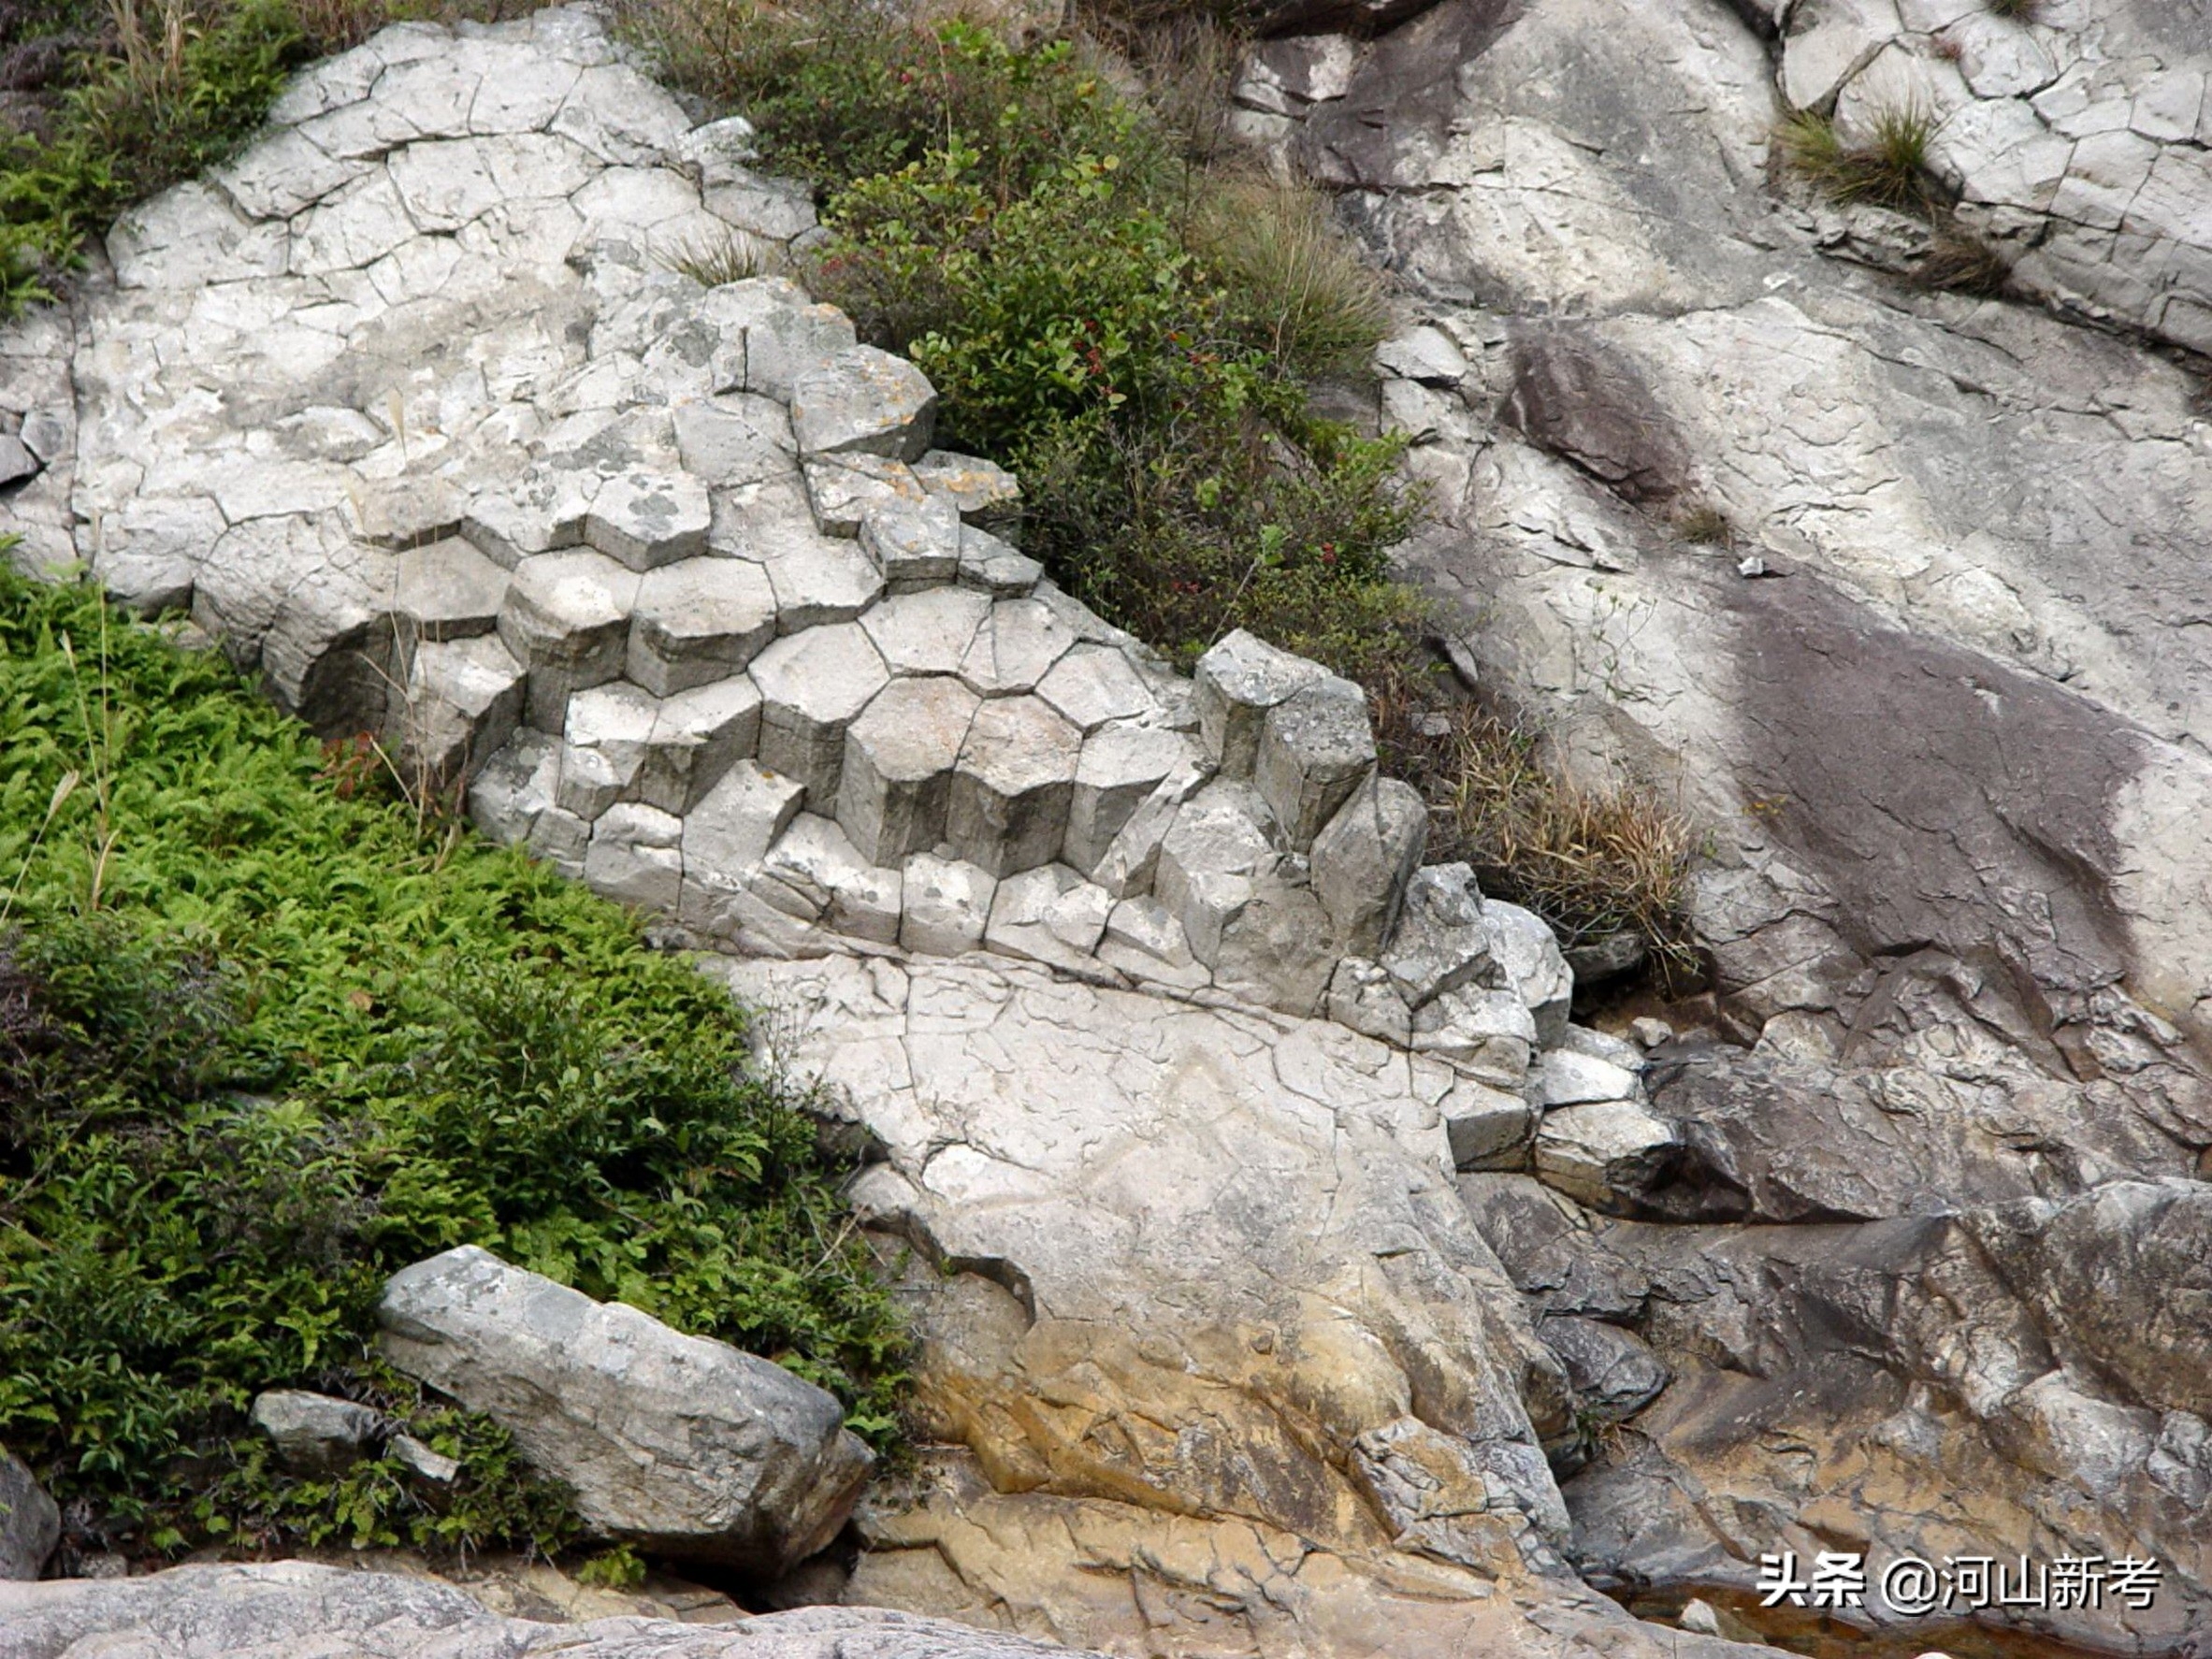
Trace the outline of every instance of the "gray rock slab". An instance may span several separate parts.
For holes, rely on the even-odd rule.
[[[777,1366],[719,1342],[680,1334],[623,1303],[603,1304],[468,1246],[405,1268],[387,1283],[378,1307],[382,1349],[394,1365],[500,1421],[535,1468],[568,1483],[588,1525],[658,1551],[773,1575],[823,1547],[843,1522],[874,1460],[844,1426],[836,1400]]]
[[[912,854],[929,850],[944,841],[952,775],[981,699],[950,675],[894,678],[848,728],[835,816],[871,865],[898,865]]]
[[[705,557],[687,560],[651,570],[639,584],[625,656],[627,677],[658,695],[666,696],[741,671],[777,633],[777,605],[772,580],[760,566],[740,559]]]
[[[947,839],[956,855],[1000,878],[1057,860],[1065,835],[1081,744],[1080,732],[1035,697],[1008,697],[983,702],[970,726],[953,781],[947,815]]]
[[[1327,677],[1322,666],[1279,650],[1240,628],[1222,639],[1200,658],[1193,676],[1193,697],[1207,754],[1228,777],[1250,776],[1256,763],[1263,724],[1267,712],[1294,693]]]
[[[936,393],[920,371],[908,362],[871,346],[855,346],[839,353],[825,365],[797,376],[790,388],[791,419],[802,455],[812,456],[846,453],[871,454],[911,463],[927,452],[934,423]]]
[[[759,758],[764,766],[795,779],[806,789],[809,805],[828,810],[836,801],[844,757],[846,730],[887,683],[889,674],[879,653],[857,623],[811,628],[777,641],[757,657],[750,672],[763,698]]]
[[[30,1469],[12,1454],[0,1448],[0,1581],[36,1580],[58,1543],[61,1531],[59,1508],[36,1479]]]

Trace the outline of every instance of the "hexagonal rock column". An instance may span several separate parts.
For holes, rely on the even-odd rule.
[[[894,680],[879,692],[847,731],[836,817],[860,854],[871,865],[892,865],[944,840],[952,772],[982,700],[959,681],[947,675]]]
[[[581,550],[530,556],[519,563],[498,623],[499,634],[528,675],[525,719],[545,730],[560,730],[570,697],[577,691],[613,680],[622,673],[630,617],[641,578],[601,553]]]
[[[947,838],[960,858],[1000,878],[1057,860],[1064,836],[1082,738],[1075,728],[1038,698],[1026,696],[986,702],[977,713],[961,751],[951,790]]]
[[[1193,694],[1206,752],[1227,778],[1250,776],[1256,763],[1263,724],[1267,712],[1301,689],[1329,676],[1320,665],[1276,648],[1240,628],[1221,640],[1200,658],[1193,672]]]
[[[634,570],[645,571],[705,553],[712,514],[706,486],[688,473],[633,469],[600,482],[585,519],[584,536],[588,544]]]
[[[1065,862],[1088,875],[1102,862],[1115,839],[1159,784],[1172,772],[1193,760],[1192,746],[1180,734],[1145,727],[1117,723],[1101,727],[1085,739],[1075,774],[1063,855]]]
[[[800,375],[792,386],[790,407],[793,428],[802,456],[857,452],[913,462],[929,450],[937,397],[927,378],[908,361],[864,344],[842,351],[822,367]]]
[[[1330,675],[1302,687],[1268,710],[1263,719],[1254,772],[1260,792],[1275,814],[1292,848],[1302,852],[1376,765],[1377,754],[1364,691],[1351,681]]]
[[[810,809],[833,811],[842,774],[846,729],[886,684],[889,674],[880,655],[858,623],[846,623],[788,635],[764,650],[750,670],[763,699],[759,758],[764,766],[798,780],[805,789]]]
[[[860,546],[875,560],[883,576],[887,591],[894,595],[953,581],[959,572],[961,519],[951,501],[931,497],[918,503],[890,500],[871,506],[863,512],[859,536]]]
[[[740,559],[702,557],[668,565],[648,573],[640,584],[625,659],[629,678],[662,697],[718,680],[743,670],[777,633],[776,600],[768,576],[760,566]]]
[[[1419,865],[1425,840],[1428,809],[1417,790],[1401,781],[1370,776],[1362,783],[1314,840],[1310,855],[1312,887],[1341,948],[1354,957],[1372,957],[1396,926],[1407,887]]]
[[[512,581],[508,572],[466,541],[455,536],[403,552],[398,558],[394,614],[403,629],[424,642],[441,642],[476,637],[493,631]]]

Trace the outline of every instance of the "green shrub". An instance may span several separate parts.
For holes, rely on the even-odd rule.
[[[462,1242],[781,1361],[836,1392],[879,1446],[894,1437],[904,1341],[885,1292],[858,1245],[802,1104],[750,1069],[744,1017],[688,965],[648,949],[628,916],[509,852],[423,828],[406,803],[340,786],[315,743],[256,699],[217,658],[183,656],[108,615],[88,589],[36,587],[0,577],[0,872],[12,888],[0,965],[0,1437],[99,1531],[145,1551],[220,1540],[556,1546],[573,1533],[559,1496],[528,1481],[491,1424],[427,1405],[372,1358],[372,1306],[383,1277],[409,1261]],[[464,1465],[455,1489],[430,1492],[381,1458],[333,1482],[296,1482],[275,1471],[242,1419],[253,1392],[279,1385],[324,1389],[381,1404]]]

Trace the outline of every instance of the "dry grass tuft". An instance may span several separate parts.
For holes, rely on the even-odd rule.
[[[1920,286],[1982,297],[1997,297],[2005,292],[2011,279],[2011,267],[2002,256],[1986,243],[1952,223],[1940,224],[1928,254],[1914,275]]]
[[[1568,947],[1630,931],[1646,939],[1661,982],[1678,988],[1695,980],[1699,965],[1688,916],[1689,878],[1700,840],[1685,814],[1659,791],[1636,782],[1592,788],[1568,779],[1534,725],[1471,701],[1437,702],[1432,687],[1402,680],[1371,688],[1385,770],[1416,785],[1432,804],[1428,860],[1466,859],[1475,867],[1485,893],[1531,909],[1551,923]]]
[[[1186,233],[1192,248],[1234,296],[1238,307],[1270,334],[1269,350],[1303,374],[1321,374],[1359,368],[1387,333],[1390,318],[1381,277],[1332,221],[1324,197],[1309,187],[1247,174],[1216,177],[1193,207]]]
[[[1784,123],[1777,136],[1787,163],[1839,204],[1865,203],[1907,211],[1927,211],[1935,197],[1927,165],[1927,151],[1935,123],[1930,111],[1916,103],[1905,103],[1875,111],[1871,137],[1857,142],[1847,139],[1831,119],[1811,111],[1798,111]]]
[[[1721,509],[1707,502],[1699,502],[1689,506],[1675,517],[1672,526],[1674,534],[1684,542],[1696,545],[1729,545],[1735,533],[1731,522]]]
[[[656,258],[663,267],[687,277],[710,289],[760,276],[768,271],[768,259],[759,243],[732,229],[724,229],[712,236],[691,238],[666,250],[656,250]]]

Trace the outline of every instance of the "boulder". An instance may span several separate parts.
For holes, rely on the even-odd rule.
[[[252,1423],[269,1440],[284,1468],[295,1474],[322,1479],[338,1475],[372,1451],[387,1431],[383,1413],[358,1403],[297,1390],[271,1390],[255,1396],[249,1414]]]
[[[1425,843],[1428,808],[1417,790],[1398,780],[1370,776],[1359,786],[1313,841],[1310,853],[1311,880],[1338,947],[1353,957],[1372,957],[1398,928],[1403,904]]]
[[[30,1469],[12,1454],[0,1448],[0,1580],[36,1580],[60,1540],[60,1508],[36,1479]]]
[[[1441,994],[1487,982],[1493,972],[1492,936],[1483,922],[1483,902],[1470,865],[1456,863],[1417,869],[1409,881],[1397,924],[1381,955],[1381,963],[1410,1009],[1423,1008]]]
[[[604,1304],[465,1246],[403,1269],[388,1281],[378,1307],[382,1351],[400,1370],[492,1417],[511,1433],[534,1469],[571,1487],[580,1517],[597,1532],[667,1555],[772,1578],[826,1545],[845,1522],[874,1459],[843,1426],[843,1411],[832,1397],[766,1361],[714,1340],[683,1335],[623,1303]]]
[[[1331,675],[1301,687],[1265,713],[1255,757],[1254,778],[1294,852],[1308,852],[1319,832],[1376,767],[1376,749],[1364,690],[1351,681]]]
[[[1545,1112],[1538,1126],[1533,1161],[1540,1179],[1594,1208],[1613,1210],[1633,1207],[1643,1193],[1667,1175],[1680,1148],[1674,1129],[1632,1101],[1621,1100],[1568,1106]]]

